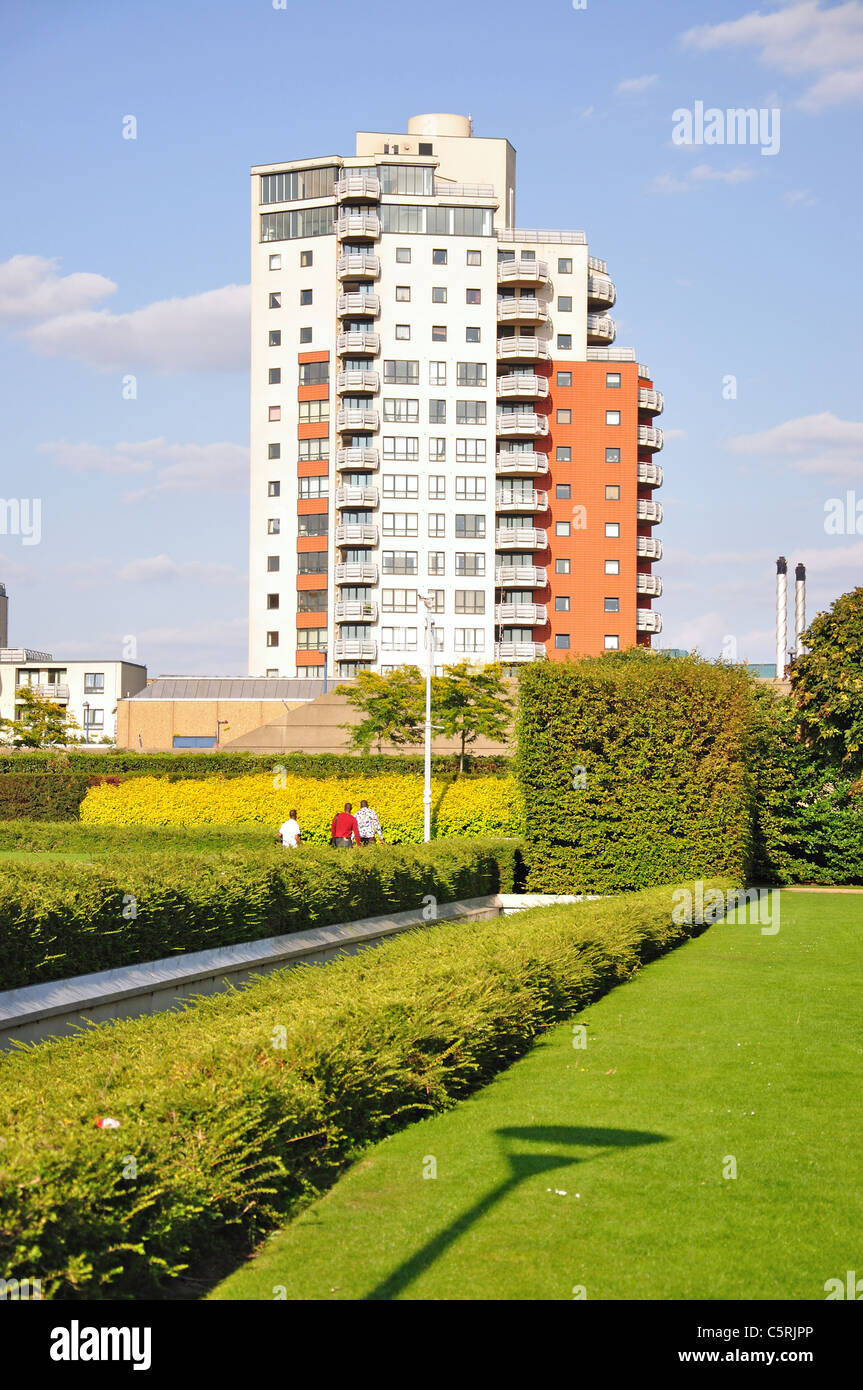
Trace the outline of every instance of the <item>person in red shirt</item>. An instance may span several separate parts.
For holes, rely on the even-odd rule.
[[[343,812],[336,814],[333,818],[331,828],[331,844],[335,847],[352,847],[352,843],[358,847],[361,843],[361,838],[358,823],[352,812],[352,803],[346,803]]]

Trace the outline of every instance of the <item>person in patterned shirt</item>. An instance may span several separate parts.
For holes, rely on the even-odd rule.
[[[362,843],[364,846],[374,842],[375,837],[383,844],[384,840],[379,819],[375,810],[370,807],[367,800],[363,799],[356,817]]]

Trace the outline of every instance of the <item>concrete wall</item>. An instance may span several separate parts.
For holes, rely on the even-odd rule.
[[[117,707],[117,747],[142,751],[172,751],[174,735],[216,735],[218,720],[227,720],[229,725],[220,727],[222,747],[286,713],[285,705],[279,700],[222,701],[216,700],[142,700],[119,700]],[[292,702],[291,709],[298,707]]]

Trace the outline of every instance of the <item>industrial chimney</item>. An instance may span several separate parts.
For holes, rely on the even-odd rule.
[[[805,612],[806,592],[806,572],[805,565],[798,563],[795,569],[795,656],[800,657],[803,653],[802,636],[806,626]]]
[[[776,612],[776,675],[778,679],[782,679],[785,673],[787,632],[787,562],[785,556],[780,556],[777,561]]]

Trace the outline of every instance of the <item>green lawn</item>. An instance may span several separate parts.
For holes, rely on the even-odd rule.
[[[572,1023],[555,1028],[525,1057],[474,1097],[367,1150],[329,1193],[311,1205],[210,1296],[217,1299],[273,1299],[282,1285],[288,1299],[572,1299],[582,1285],[588,1299],[824,1299],[824,1281],[862,1267],[863,1188],[859,1182],[863,1081],[858,982],[863,974],[863,897],[783,893],[781,930],[775,936],[729,920],[644,969],[632,982],[610,993],[577,1018],[587,1026],[587,1047],[574,1049]],[[725,1178],[731,1156],[737,1161],[737,1178]],[[436,1162],[437,1178],[423,1178],[431,1158]]]

